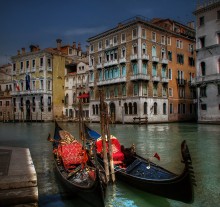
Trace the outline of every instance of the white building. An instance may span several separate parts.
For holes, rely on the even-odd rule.
[[[216,122],[220,121],[220,0],[213,0],[211,1],[206,1],[197,7],[196,11],[194,13],[196,16],[197,22],[196,29],[197,35],[196,33],[197,46],[196,44],[197,54],[197,61],[196,65],[197,67],[197,71],[196,84],[198,88],[198,122]]]

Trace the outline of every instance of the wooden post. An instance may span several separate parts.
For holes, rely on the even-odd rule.
[[[101,133],[103,149],[103,158],[105,173],[106,173],[107,183],[109,182],[109,176],[110,178],[109,171],[109,166],[107,153],[106,144],[105,123],[105,118],[104,103],[103,94],[101,90],[100,91],[100,119],[101,129]]]
[[[112,142],[110,135],[109,126],[109,121],[108,110],[107,103],[104,103],[105,108],[104,112],[105,110],[105,130],[107,135],[108,145],[109,153],[109,157],[110,169],[112,182],[115,182],[115,177],[114,166],[113,157]]]

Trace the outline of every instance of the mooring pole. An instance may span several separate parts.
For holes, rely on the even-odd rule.
[[[106,173],[107,183],[108,183],[110,179],[109,172],[109,167],[107,151],[106,146],[106,142],[105,125],[105,119],[104,100],[102,91],[100,89],[100,116],[101,132],[102,141],[103,151],[103,158],[105,173]]]
[[[104,103],[105,111],[104,109],[105,113],[105,130],[107,135],[108,145],[109,153],[109,157],[110,169],[112,182],[115,182],[115,177],[114,166],[113,157],[112,142],[110,135],[109,127],[109,123],[108,108],[107,103]]]

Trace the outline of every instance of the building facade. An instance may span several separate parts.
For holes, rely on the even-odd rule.
[[[176,89],[179,85],[177,83],[179,79],[183,80],[183,74],[179,72],[179,77],[175,74],[174,70],[178,70],[175,64],[172,71],[173,77],[169,77],[169,68],[173,58],[169,59],[168,49],[176,56],[178,49],[172,45],[176,45],[176,39],[189,39],[189,43],[194,43],[194,40],[184,37],[172,30],[165,28],[155,21],[150,21],[142,17],[136,17],[120,23],[119,22],[118,26],[88,39],[90,44],[89,55],[89,76],[90,98],[90,117],[92,120],[99,121],[99,96],[100,90],[103,91],[108,106],[109,112],[112,122],[133,123],[138,118],[152,122],[169,122],[169,106],[170,100],[168,91],[173,80],[175,83],[172,87]],[[184,72],[188,75],[188,67],[184,67]],[[178,116],[171,119],[178,122]],[[180,103],[178,98],[174,107]],[[170,47],[167,41],[173,42]],[[193,33],[192,29],[185,27],[186,28]],[[175,99],[173,91],[171,96]],[[179,59],[183,59],[182,55]],[[191,102],[193,100],[189,98]]]
[[[88,62],[87,58],[83,58],[83,60],[78,59],[73,62],[66,64],[65,86],[65,96],[63,112],[68,119],[69,120],[74,120],[72,121],[78,120],[79,114],[79,101],[80,101],[78,97],[80,97],[86,94],[88,94],[89,90],[88,85]],[[82,100],[82,105],[83,117],[84,117],[88,119],[89,117],[89,97],[86,96],[80,100]]]
[[[11,105],[11,96],[10,92],[12,91],[12,65],[10,64],[5,64],[7,65],[2,65],[0,68],[0,121],[8,121],[13,119],[13,109]]]
[[[196,85],[198,89],[198,122],[220,122],[220,0],[214,0],[212,1],[204,1],[201,5],[200,3],[194,13],[196,17],[196,42],[197,60],[196,64],[197,70],[197,75],[195,81]]]

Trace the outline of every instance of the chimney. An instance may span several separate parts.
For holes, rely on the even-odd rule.
[[[20,50],[17,50],[17,55],[20,55]]]
[[[81,45],[82,44],[78,43],[78,50],[82,51],[81,50]]]
[[[76,42],[73,42],[73,49],[76,49]]]
[[[60,39],[58,39],[56,40],[57,44],[57,49],[60,50],[61,48],[61,44],[62,40]]]
[[[86,45],[86,54],[89,55],[89,45]]]
[[[25,54],[25,48],[23,46],[22,50],[22,54]]]

